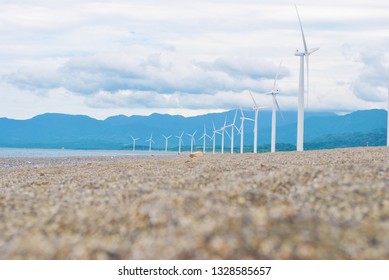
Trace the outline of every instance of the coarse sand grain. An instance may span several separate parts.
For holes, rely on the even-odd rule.
[[[191,158],[187,155],[172,157],[115,157],[0,159],[0,259],[389,259],[389,147],[367,147],[316,151],[249,154],[206,154],[202,157]]]

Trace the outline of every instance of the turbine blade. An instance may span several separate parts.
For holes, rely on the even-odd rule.
[[[280,114],[283,120],[284,120],[284,118],[281,110],[277,100],[275,96],[273,95],[274,100],[276,105],[276,107]]]
[[[307,54],[309,53],[308,50],[306,42],[304,33],[301,21],[298,10],[296,4],[295,6],[296,10],[299,21],[300,26],[303,40],[304,47],[305,49],[305,53]]]
[[[244,119],[244,114],[241,106],[240,107],[241,115]]]
[[[277,69],[276,75],[274,80],[273,89],[272,91],[274,92],[276,88],[276,85],[280,70],[281,70],[282,62],[282,60],[281,60],[279,65],[278,67],[278,71]]]
[[[273,98],[276,105],[277,110],[280,111],[281,111],[279,105],[275,96],[273,94]]]
[[[235,125],[237,114],[238,110],[236,110],[233,122],[232,124]]]
[[[231,137],[227,130],[224,130],[228,137],[231,138]]]
[[[309,54],[311,54],[319,50],[321,48],[313,48],[309,50]]]
[[[254,103],[256,109],[258,106],[250,90],[249,92],[251,97]]]

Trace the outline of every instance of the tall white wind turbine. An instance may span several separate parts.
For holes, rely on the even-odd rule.
[[[162,135],[165,139],[165,152],[167,152],[168,144],[169,137],[170,139],[172,135],[167,136],[163,135]]]
[[[139,140],[139,138],[134,138],[132,135],[131,137],[133,141],[133,151],[135,151],[136,143],[137,140]]]
[[[149,142],[149,152],[151,152],[152,143],[156,143],[152,140],[152,133],[151,133],[150,137],[147,141],[146,139],[146,142]]]
[[[197,130],[192,134],[188,134],[187,132],[187,135],[191,137],[191,148],[190,152],[193,153],[193,148],[195,141],[195,137],[194,137],[197,131]]]
[[[279,92],[277,88],[276,90],[276,85],[279,73],[282,63],[283,62],[280,62],[274,81],[273,87],[271,92],[265,93],[273,96],[272,97],[273,101],[272,112],[272,120],[271,139],[271,152],[275,152],[276,142],[276,113],[277,109],[281,114],[282,119],[283,118],[278,102],[276,98],[276,95],[280,93]]]
[[[254,108],[255,113],[254,124],[254,132],[253,153],[257,153],[258,137],[258,116],[259,110],[264,108],[266,107],[262,107],[258,106],[250,90],[250,94],[252,98],[254,105],[253,110]]]
[[[254,122],[254,120],[250,118],[246,118],[243,112],[242,108],[240,108],[241,114],[241,125],[239,130],[240,130],[241,139],[240,140],[240,153],[243,154],[244,146],[244,122],[245,120],[249,120]]]
[[[200,138],[199,140],[203,139],[203,151],[204,155],[206,151],[206,139],[207,137],[211,139],[211,138],[208,134],[207,136],[206,127],[204,124],[204,130],[203,134]]]
[[[184,132],[182,132],[180,136],[176,136],[174,137],[178,138],[179,143],[178,141],[179,150],[178,153],[181,154],[181,146],[183,143],[182,137],[183,137]]]
[[[304,135],[304,57],[306,62],[307,82],[307,99],[309,95],[309,55],[320,49],[318,48],[313,48],[308,50],[302,25],[298,10],[296,4],[295,6],[296,10],[299,21],[304,47],[304,52],[300,52],[299,50],[296,50],[295,55],[300,57],[300,69],[299,84],[298,107],[297,135],[297,151],[303,151]]]

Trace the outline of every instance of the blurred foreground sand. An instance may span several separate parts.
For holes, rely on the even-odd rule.
[[[36,159],[0,159],[0,259],[389,259],[389,147],[372,147],[318,151],[257,154],[212,155],[208,154],[200,158],[189,158],[187,154],[175,157],[150,157],[146,158],[120,157]]]

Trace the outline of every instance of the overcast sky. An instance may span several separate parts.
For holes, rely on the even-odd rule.
[[[74,0],[0,0],[0,117],[24,119],[47,112],[53,112],[88,115],[100,119],[119,114],[130,115],[136,114],[147,115],[153,112],[188,115],[227,110],[241,106],[248,108],[252,107],[249,90],[254,92],[259,105],[271,106],[271,96],[259,94],[271,90],[278,65],[283,60],[278,83],[280,93],[278,100],[282,110],[297,110],[299,58],[293,55],[297,49],[304,49],[294,2],[298,7],[309,49],[320,46],[320,50],[310,56],[310,92],[307,110],[315,111],[348,112],[360,109],[386,108],[388,94],[389,42],[389,1],[377,0],[330,0],[326,1],[304,0],[289,1],[285,0],[264,1],[260,0],[198,0],[194,1],[172,0],[114,0],[110,1]]]

